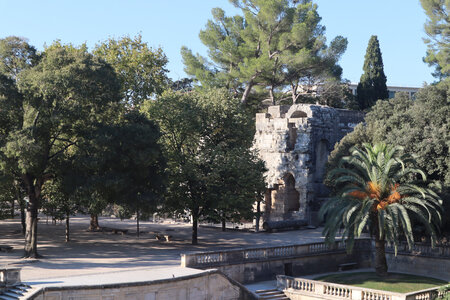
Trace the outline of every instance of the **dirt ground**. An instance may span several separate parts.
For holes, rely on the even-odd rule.
[[[71,219],[71,241],[67,243],[64,240],[65,224],[46,224],[45,217],[41,218],[38,227],[38,251],[44,257],[37,260],[22,259],[24,241],[21,231],[20,219],[0,220],[0,245],[14,246],[10,253],[0,252],[0,267],[22,267],[21,278],[27,281],[40,279],[131,270],[135,270],[143,268],[157,268],[178,266],[180,262],[180,254],[195,251],[209,251],[235,248],[308,243],[322,241],[321,228],[315,229],[305,229],[273,233],[233,231],[222,232],[220,228],[199,227],[199,245],[191,245],[191,225],[186,223],[172,222],[155,223],[149,222],[141,222],[141,236],[137,238],[135,221],[110,218],[99,218],[100,226],[129,230],[124,235],[107,232],[88,232],[89,216],[78,216]],[[155,238],[156,233],[172,235],[172,242],[160,241]]]

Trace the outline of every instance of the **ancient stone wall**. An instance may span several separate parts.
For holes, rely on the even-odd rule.
[[[328,155],[336,144],[342,137],[353,129],[355,125],[363,120],[364,113],[338,109],[320,105],[300,104],[289,106],[270,106],[267,113],[257,113],[256,118],[256,132],[254,142],[254,146],[258,151],[261,159],[265,161],[268,170],[266,176],[267,190],[265,194],[264,220],[277,221],[296,219],[305,219],[311,224],[317,223],[316,213],[323,198],[327,196],[328,192],[322,182],[325,174],[325,166]]]

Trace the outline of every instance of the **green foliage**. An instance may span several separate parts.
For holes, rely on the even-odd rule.
[[[195,55],[184,46],[181,51],[186,73],[191,76],[204,87],[225,87],[240,97],[242,102],[248,102],[251,91],[264,92],[264,98],[268,96],[273,104],[287,97],[295,103],[299,96],[297,89],[305,78],[320,76],[340,77],[342,71],[337,62],[342,54],[346,50],[347,42],[345,38],[338,36],[327,47],[324,35],[325,27],[319,24],[321,19],[317,11],[317,6],[310,1],[276,0],[278,1],[245,0],[231,2],[242,11],[243,16],[226,17],[224,11],[218,8],[212,9],[213,20],[208,21],[205,30],[200,31],[200,38],[203,43],[209,49],[208,54],[211,61],[199,55]],[[290,90],[290,96],[284,92]]]
[[[352,250],[354,239],[361,236],[363,230],[367,226],[377,242],[386,241],[393,244],[396,251],[401,237],[405,237],[411,249],[414,241],[412,228],[413,220],[424,225],[431,238],[432,245],[434,245],[441,221],[442,211],[442,202],[432,190],[419,185],[419,181],[413,181],[420,178],[425,183],[426,177],[423,171],[415,167],[415,162],[409,155],[401,154],[402,147],[388,146],[382,142],[374,145],[364,144],[364,149],[352,148],[351,156],[342,157],[338,166],[327,174],[336,189],[332,198],[323,205],[320,211],[321,217],[327,217],[323,232],[328,242],[333,242],[338,231],[342,228],[342,238],[347,240],[347,247]],[[377,271],[380,266],[376,266]]]
[[[37,64],[39,60],[39,56],[35,48],[29,44],[26,39],[14,36],[10,36],[0,40],[0,74],[4,74],[11,78],[15,80],[21,71]]]
[[[56,176],[75,159],[77,150],[87,135],[98,123],[109,119],[118,111],[119,87],[114,70],[102,60],[91,55],[87,51],[86,46],[76,47],[56,42],[46,49],[38,65],[22,70],[17,77],[18,90],[21,97],[12,97],[13,101],[0,101],[0,111],[8,111],[8,116],[3,120],[10,120],[2,124],[2,131],[8,134],[2,142],[0,152],[2,159],[2,169],[13,174],[26,188],[29,201],[27,208],[26,256],[37,257],[36,239],[37,240],[36,218],[45,182],[51,179],[56,180]],[[10,121],[8,129],[3,127]]]
[[[358,109],[358,105],[355,98],[350,89],[347,82],[342,82],[338,80],[327,80],[322,84],[320,85],[321,91],[320,95],[318,99],[319,104],[326,105],[331,107],[340,108],[350,109],[354,110]]]
[[[155,211],[164,190],[164,175],[165,161],[160,147],[157,142],[160,136],[159,130],[156,124],[137,111],[130,111],[113,124],[100,124],[91,137],[90,144],[87,148],[87,155],[81,154],[80,158],[89,177],[85,188],[89,194],[94,194],[101,208],[107,203],[116,203],[131,211],[148,212]]]
[[[166,66],[169,61],[161,48],[153,49],[142,41],[142,36],[139,34],[133,38],[126,36],[116,40],[111,38],[96,46],[94,50],[94,54],[102,58],[112,65],[120,81],[123,100],[125,104],[131,107],[139,106],[144,101],[162,93],[167,87],[169,81]]]
[[[429,38],[425,39],[424,40],[428,47],[424,61],[436,68],[434,74],[432,75],[440,79],[447,78],[450,72],[450,63],[449,65],[450,57],[450,29],[448,11],[450,4],[448,0],[421,0],[422,7],[425,11],[427,17],[427,21],[424,25],[425,31]]]
[[[239,101],[231,97],[225,90],[212,89],[199,92],[179,93],[171,91],[166,92],[154,102],[146,102],[142,108],[150,117],[158,122],[162,133],[161,142],[167,156],[168,166],[167,170],[169,178],[168,189],[164,204],[167,211],[186,216],[186,214],[193,218],[193,243],[197,243],[196,229],[197,223],[200,219],[209,218],[217,221],[222,219],[235,220],[249,216],[253,204],[263,191],[264,183],[262,175],[264,170],[263,164],[250,149],[252,142],[253,130],[250,124],[251,120],[242,110]]]
[[[428,179],[436,183],[434,188],[441,194],[446,210],[450,208],[449,194],[450,188],[450,159],[449,154],[450,142],[450,107],[448,101],[449,83],[441,82],[440,84],[423,88],[416,95],[416,100],[410,100],[406,94],[397,93],[395,98],[385,101],[378,101],[365,118],[365,124],[359,124],[352,133],[348,134],[336,145],[329,158],[327,166],[328,170],[334,169],[342,156],[349,155],[349,149],[353,146],[360,147],[364,142],[373,143],[382,142],[402,146],[407,154],[414,156],[418,167],[426,172]],[[448,232],[450,228],[450,220],[445,213],[444,225]],[[330,182],[326,184],[333,188]]]
[[[382,56],[377,36],[373,35],[370,39],[367,47],[363,69],[364,72],[361,77],[357,87],[357,97],[359,106],[361,110],[369,109],[378,99],[387,99],[389,96],[386,84],[387,79],[384,73]]]

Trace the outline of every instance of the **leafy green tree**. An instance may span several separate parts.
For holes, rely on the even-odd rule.
[[[1,121],[0,145],[4,145],[10,130],[14,130],[17,120],[21,121],[22,115],[21,116],[22,95],[18,90],[16,81],[20,72],[37,64],[39,60],[39,56],[35,48],[29,44],[26,39],[14,36],[10,36],[0,40],[0,101],[2,102]],[[20,205],[21,219],[23,233],[25,233],[25,202],[23,198],[24,191],[20,179],[20,175],[15,172],[16,168],[14,167],[16,163],[2,158],[1,171],[2,182],[4,185],[4,198],[8,193],[11,204],[11,211],[14,212],[14,206],[15,200]],[[9,196],[16,195],[13,197]]]
[[[367,48],[363,68],[364,72],[361,77],[357,87],[357,98],[360,109],[363,110],[370,108],[378,99],[387,99],[389,95],[386,84],[387,79],[384,72],[383,62],[378,39],[374,34],[370,39]]]
[[[450,209],[450,201],[448,201],[450,192],[450,159],[449,154],[450,142],[450,107],[448,103],[448,97],[449,83],[443,81],[439,84],[425,87],[418,92],[414,101],[410,99],[407,94],[397,93],[395,98],[385,101],[378,101],[366,115],[364,124],[359,124],[354,131],[345,136],[335,147],[335,149],[331,152],[327,166],[328,171],[338,166],[340,158],[350,154],[349,149],[353,146],[361,147],[363,143],[374,143],[383,142],[389,144],[396,144],[403,147],[405,152],[414,157],[418,167],[425,171],[429,180],[436,183],[436,190],[444,201],[444,206],[446,210]],[[445,231],[450,232],[450,216],[445,213],[443,225]],[[332,188],[331,184],[326,184]]]
[[[169,180],[167,194],[165,198],[164,205],[167,211],[190,217],[192,221],[192,244],[198,244],[197,230],[199,221],[203,219],[213,219],[222,218],[229,219],[247,214],[259,193],[261,184],[263,171],[262,164],[250,150],[253,132],[250,118],[244,113],[238,100],[232,97],[224,90],[211,89],[201,92],[195,91],[187,93],[166,92],[154,102],[147,102],[142,109],[148,113],[150,118],[156,120],[160,126],[162,134],[161,141],[167,157],[168,165],[167,171]],[[245,169],[241,166],[241,173],[231,169],[227,163],[235,165],[246,160]],[[223,193],[226,186],[227,196]],[[227,207],[224,201],[229,202]],[[231,172],[235,177],[230,177]],[[239,181],[239,186],[234,185]],[[232,207],[233,203],[237,206]]]
[[[243,219],[248,220],[252,220],[255,215],[257,224],[259,224],[259,217],[253,213],[253,206],[255,202],[261,201],[265,188],[263,173],[265,170],[264,162],[258,160],[255,154],[241,147],[230,149],[220,147],[213,149],[213,153],[209,153],[211,162],[207,185],[207,192],[215,204],[213,212],[208,217],[212,222],[222,222],[222,231],[226,230],[226,221],[241,222]]]
[[[342,157],[338,168],[330,171],[328,175],[336,188],[335,196],[323,205],[320,211],[322,217],[326,216],[326,221],[323,232],[328,242],[333,242],[338,231],[342,229],[342,236],[347,242],[349,250],[353,248],[354,239],[360,237],[366,225],[371,235],[375,240],[375,269],[378,275],[387,276],[387,265],[385,253],[385,243],[388,242],[394,245],[396,252],[402,234],[406,237],[410,249],[414,242],[412,224],[412,218],[424,225],[431,237],[432,246],[435,242],[436,233],[439,229],[442,211],[442,202],[432,190],[420,186],[410,179],[419,175],[424,182],[426,178],[425,172],[413,167],[405,167],[405,163],[414,165],[414,160],[407,155],[400,154],[401,148],[379,143],[374,145],[364,144],[364,149],[353,148],[351,156]]]
[[[14,36],[10,36],[0,40],[0,73],[6,75],[15,80],[21,71],[30,67],[36,65],[39,60],[39,56],[34,46],[30,45],[26,39]]]
[[[116,40],[111,38],[97,45],[94,50],[94,54],[102,58],[113,66],[121,83],[121,89],[123,100],[127,106],[133,107],[138,106],[145,100],[153,98],[167,88],[169,81],[166,66],[169,61],[161,48],[153,49],[142,41],[142,36],[139,34],[133,38],[126,36]]]
[[[8,161],[16,162],[15,172],[19,175],[27,193],[25,248],[25,257],[37,257],[37,215],[42,196],[42,191],[44,183],[55,176],[55,170],[59,169],[63,161],[72,157],[70,153],[76,148],[86,134],[93,128],[93,124],[109,119],[119,99],[119,86],[113,69],[103,61],[90,55],[84,46],[78,48],[62,45],[57,42],[46,49],[41,60],[38,65],[20,72],[18,79],[19,92],[24,96],[17,109],[20,113],[13,127],[9,132],[6,141],[1,149],[2,156]]]
[[[450,4],[448,0],[420,0],[421,4],[428,18],[424,26],[425,31],[429,38],[425,39],[424,40],[428,47],[426,55],[424,59],[430,66],[434,66],[436,69],[432,76],[442,79],[448,77],[450,72],[450,28],[448,12],[449,6]]]
[[[99,127],[91,140],[91,145],[88,151],[88,157],[84,158],[89,175],[89,179],[87,183],[90,193],[94,192],[97,198],[104,203],[116,203],[136,213],[137,218],[137,233],[139,237],[139,221],[142,214],[148,214],[155,211],[165,190],[165,178],[164,171],[166,163],[158,141],[160,134],[159,129],[156,124],[137,111],[131,111],[121,117],[117,123],[104,125]]]
[[[321,19],[317,12],[317,6],[310,1],[279,0],[275,1],[251,0],[235,0],[230,2],[242,10],[243,16],[226,17],[224,11],[219,8],[212,9],[213,20],[208,21],[205,30],[200,31],[200,38],[203,43],[209,49],[208,54],[211,61],[199,55],[195,55],[184,46],[181,51],[185,67],[185,72],[201,83],[202,87],[226,87],[236,95],[241,97],[241,102],[246,104],[252,90],[263,90],[273,104],[285,97],[283,91],[290,90],[293,103],[298,97],[297,89],[303,77],[327,74],[340,75],[341,69],[337,66],[337,62],[347,46],[347,40],[339,36],[332,41],[327,48],[324,35],[325,27],[319,24]]]
[[[78,212],[83,211],[82,202],[82,195],[78,192],[85,180],[81,173],[77,172],[77,168],[73,168],[71,165],[66,165],[66,168],[61,170],[62,173],[57,174],[43,185],[42,192],[42,208],[56,220],[65,220],[65,242],[70,242],[70,217]],[[75,163],[67,159],[66,163]]]

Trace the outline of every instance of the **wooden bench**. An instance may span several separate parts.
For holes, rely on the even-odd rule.
[[[0,245],[0,252],[10,252],[14,249],[13,248],[12,246],[4,245]]]
[[[355,268],[357,265],[357,263],[353,262],[349,263],[346,263],[338,265],[338,270],[340,271],[349,270]]]

